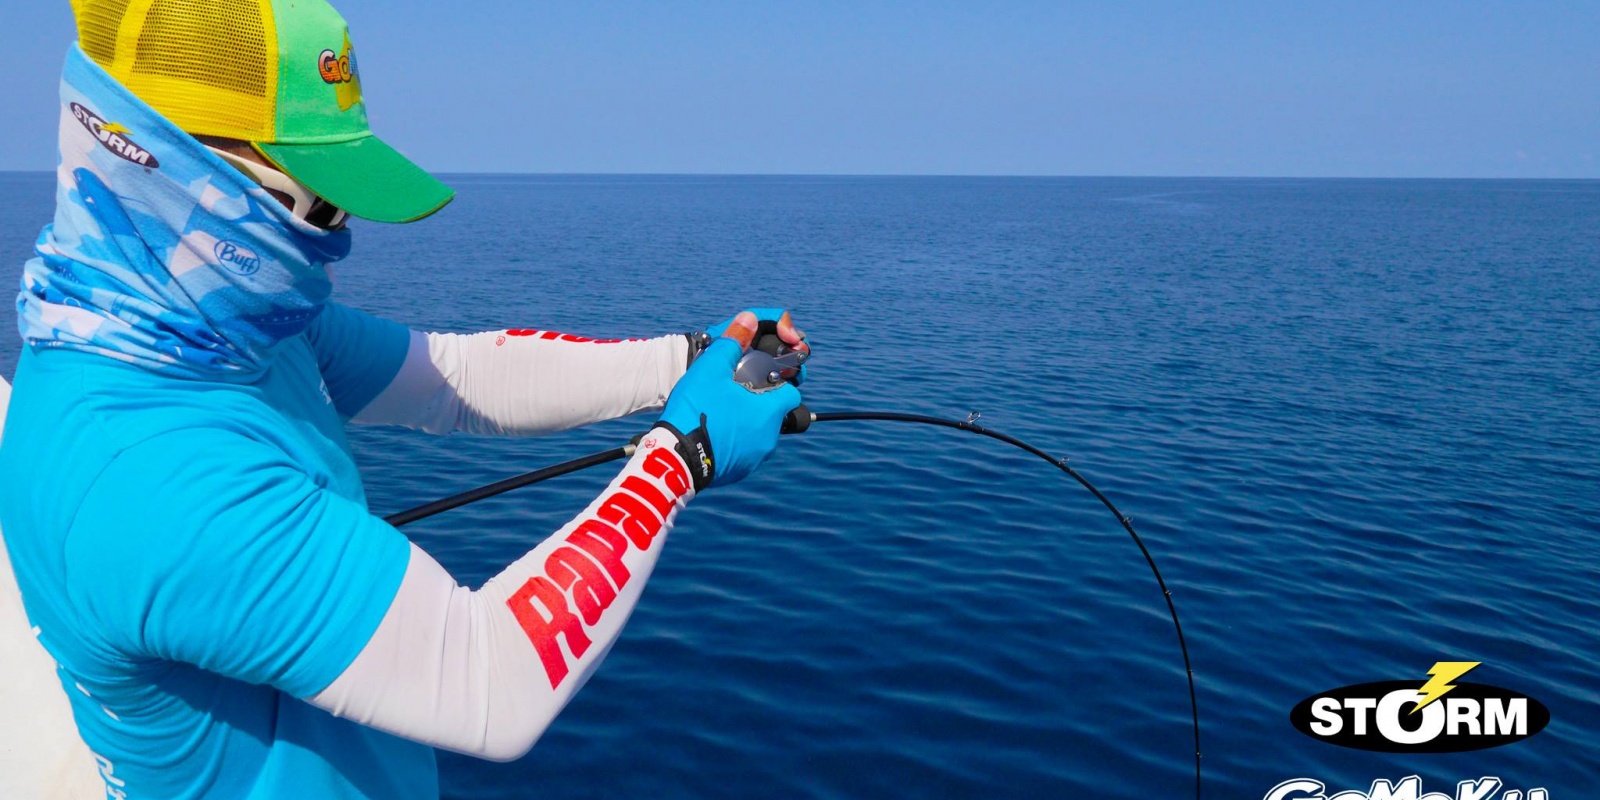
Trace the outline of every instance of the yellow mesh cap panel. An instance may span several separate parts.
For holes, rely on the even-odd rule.
[[[186,132],[247,140],[270,140],[274,131],[278,49],[275,27],[267,0],[76,0],[82,46],[128,89]]]
[[[127,8],[128,0],[74,0],[73,7],[77,22],[80,43],[84,51],[103,68],[109,70],[115,60],[116,44],[119,28]]]
[[[178,78],[251,96],[261,97],[267,94],[269,62],[264,38],[265,34],[261,10],[252,0],[156,0],[150,7],[138,36],[133,72]]]

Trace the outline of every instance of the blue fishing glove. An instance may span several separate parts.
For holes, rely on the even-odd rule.
[[[769,457],[775,448],[784,417],[802,402],[799,390],[788,383],[764,392],[756,393],[733,381],[733,370],[744,352],[737,340],[719,337],[699,355],[673,390],[657,425],[673,432],[678,438],[678,450],[689,466],[697,492],[711,485],[725,485],[741,480]]]

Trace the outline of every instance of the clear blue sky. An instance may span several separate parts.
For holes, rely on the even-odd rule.
[[[638,2],[574,3],[453,0],[347,0],[335,3],[350,21],[376,132],[436,171],[1492,177],[1600,178],[1600,2],[1093,2]],[[61,55],[75,34],[67,1],[9,2],[0,14],[0,169],[48,169],[55,163],[54,99]]]

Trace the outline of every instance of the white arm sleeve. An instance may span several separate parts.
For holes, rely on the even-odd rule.
[[[359,423],[401,425],[434,433],[528,434],[562,430],[662,406],[688,364],[688,339],[680,334],[641,340],[597,340],[545,331],[509,329],[468,335],[412,332],[408,353],[397,375],[384,390],[351,421]]]
[[[647,434],[623,471],[583,513],[475,592],[459,586],[429,555],[414,546],[401,586],[373,637],[345,671],[309,702],[336,715],[432,746],[493,760],[512,760],[525,754],[607,654],[634,607],[657,560],[677,512],[693,494],[691,478],[671,433],[656,429]]]

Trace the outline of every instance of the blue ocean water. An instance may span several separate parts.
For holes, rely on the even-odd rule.
[[[1129,514],[1161,564],[1185,624],[1199,688],[1207,798],[1259,798],[1281,780],[1309,776],[1339,791],[1420,774],[1426,792],[1489,775],[1556,800],[1593,796],[1600,773],[1600,624],[1600,182],[460,176],[460,199],[434,219],[403,228],[358,224],[355,255],[336,271],[341,300],[422,328],[544,327],[596,336],[644,335],[702,327],[749,303],[791,306],[817,349],[805,398],[818,411],[869,409],[967,416],[1066,456]],[[641,605],[605,666],[526,759],[505,765],[441,756],[449,798],[1140,798],[1193,796],[1188,696],[1178,647],[1159,592],[1137,549],[1093,497],[1041,462],[976,436],[923,427],[835,423],[786,440],[776,458],[744,484],[708,493],[683,514]],[[1520,744],[1457,755],[1392,755],[1340,749],[1295,732],[1287,713],[1303,697],[1346,684],[1421,678],[1437,660],[1483,661],[1469,679],[1523,691],[1551,709],[1550,727]],[[633,418],[542,439],[506,440],[360,428],[352,436],[378,514],[615,444],[649,422]],[[465,583],[482,582],[580,509],[610,475],[605,467],[438,516],[406,529]],[[51,206],[51,176],[0,173],[0,278],[12,282]],[[0,336],[0,371],[13,370],[18,342]]]

